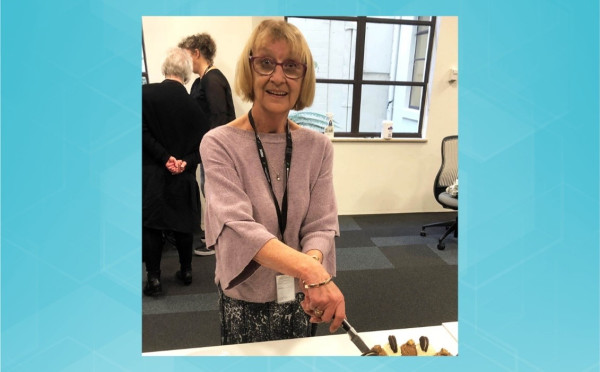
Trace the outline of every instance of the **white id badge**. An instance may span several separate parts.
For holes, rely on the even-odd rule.
[[[279,275],[276,277],[277,295],[277,302],[281,304],[282,303],[289,302],[295,300],[295,281],[294,277],[287,275]]]

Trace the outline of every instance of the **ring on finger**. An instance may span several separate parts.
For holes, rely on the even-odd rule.
[[[320,318],[323,314],[323,310],[318,309],[314,309],[314,312],[315,316]]]

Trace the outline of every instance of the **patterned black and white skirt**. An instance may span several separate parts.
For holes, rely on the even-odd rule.
[[[266,303],[252,303],[227,297],[219,288],[219,302],[221,321],[221,344],[225,345],[307,337],[314,335],[317,326],[309,322],[310,316],[304,312],[300,304],[304,297],[304,293],[297,293],[295,301],[279,304],[275,301]]]

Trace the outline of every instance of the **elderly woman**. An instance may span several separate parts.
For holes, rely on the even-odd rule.
[[[199,224],[199,193],[195,175],[195,170],[200,160],[198,146],[203,136],[209,129],[208,123],[204,114],[198,104],[188,95],[184,84],[188,81],[191,74],[191,59],[184,50],[178,48],[170,51],[162,66],[162,71],[165,77],[164,82],[144,85],[142,91],[142,216],[143,220],[142,235],[143,256],[146,266],[148,280],[143,291],[146,295],[155,296],[161,293],[160,268],[163,242],[162,235],[166,230],[172,232],[179,255],[180,269],[176,274],[177,278],[187,286],[192,282],[192,244],[194,227]]]
[[[246,100],[253,102],[252,109],[245,115],[224,126],[211,130],[202,141],[200,150],[206,173],[206,192],[207,206],[206,237],[208,245],[214,245],[216,253],[216,282],[220,293],[221,335],[223,344],[252,342],[311,336],[311,323],[330,322],[330,332],[337,330],[345,317],[345,301],[341,292],[331,279],[336,274],[334,236],[339,235],[337,212],[332,179],[333,147],[325,135],[301,127],[287,118],[291,109],[300,110],[312,104],[315,91],[315,76],[312,56],[304,37],[296,27],[283,21],[265,20],[253,31],[238,61],[236,79],[236,91]]]

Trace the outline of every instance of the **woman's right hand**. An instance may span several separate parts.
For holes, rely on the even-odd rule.
[[[343,294],[334,282],[330,280],[331,276],[321,264],[322,255],[313,250],[309,251],[310,255],[296,250],[277,239],[273,238],[266,242],[254,257],[254,261],[260,265],[300,279],[305,284],[323,284],[307,287],[301,286],[306,298],[301,303],[304,311],[311,316],[311,322],[325,322],[330,323],[330,331],[334,332],[338,329],[345,318],[345,302]],[[313,254],[318,260],[313,259]]]
[[[311,315],[310,321],[316,323],[322,322],[331,323],[329,329],[332,334],[339,328],[346,317],[345,310],[345,300],[343,294],[334,282],[330,281],[329,283],[313,288],[304,288],[305,299],[302,303],[302,307],[307,314]]]

